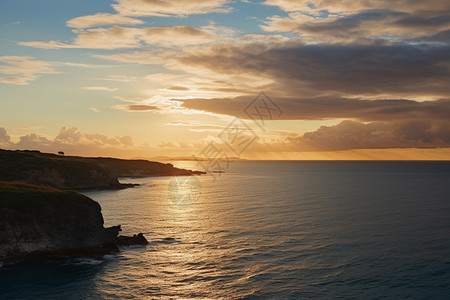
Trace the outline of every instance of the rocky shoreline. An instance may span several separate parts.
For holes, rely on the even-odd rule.
[[[100,205],[91,199],[74,191],[65,191],[52,188],[42,187],[18,182],[12,183],[0,182],[0,261],[18,260],[39,257],[78,256],[101,256],[113,252],[119,251],[118,246],[127,245],[145,245],[149,243],[141,233],[131,237],[118,235],[121,230],[120,225],[107,228],[103,226],[103,219]]]
[[[120,184],[118,177],[140,177],[169,175],[173,176],[200,175],[202,172],[179,169],[170,164],[165,164],[147,161],[103,158],[66,157],[32,151],[14,151],[0,150],[0,262],[40,257],[77,256],[102,256],[109,253],[119,251],[119,246],[144,245],[149,244],[142,233],[131,236],[119,236],[120,225],[107,228],[104,227],[104,222],[99,203],[75,191],[76,190],[103,189],[119,189],[135,186],[131,184]]]

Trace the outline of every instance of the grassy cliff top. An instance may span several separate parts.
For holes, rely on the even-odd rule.
[[[0,181],[0,216],[1,214],[1,210],[11,208],[19,209],[24,212],[27,211],[40,210],[45,208],[49,205],[63,205],[68,207],[68,209],[73,206],[85,205],[98,207],[98,203],[87,197],[74,191],[61,190],[54,188],[34,185],[22,182],[6,182]]]
[[[0,148],[0,180],[7,181],[26,181],[29,176],[29,172],[35,170],[51,169],[56,169],[75,176],[83,176],[83,169],[98,169],[98,167],[93,164],[75,157],[66,157],[52,154],[42,153],[35,151],[19,151],[1,150]]]
[[[28,191],[52,192],[67,192],[62,190],[50,187],[44,186],[33,185],[33,184],[17,181],[8,182],[0,181],[0,190],[4,190],[17,191],[21,190]]]

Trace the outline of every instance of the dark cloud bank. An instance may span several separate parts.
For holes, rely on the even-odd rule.
[[[332,44],[328,43],[306,44],[291,41],[284,44],[250,43],[238,45],[228,44],[217,45],[199,53],[186,55],[178,59],[181,64],[209,69],[219,73],[232,74],[247,74],[267,78],[273,82],[265,88],[284,112],[280,119],[289,120],[320,120],[331,119],[346,120],[334,126],[324,126],[315,131],[287,140],[294,150],[337,150],[371,148],[438,147],[450,147],[450,47],[449,30],[442,30],[433,34],[433,28],[442,28],[449,24],[448,16],[414,17],[400,13],[395,20],[402,27],[430,27],[430,35],[408,40],[390,42],[373,40],[368,44],[349,43]],[[242,111],[255,95],[225,99],[190,99],[184,101],[183,107],[248,118]],[[339,24],[308,27],[310,31],[321,32],[337,30],[346,31],[342,27],[356,27],[361,25],[361,17],[382,20],[389,14],[385,12],[366,12],[357,17],[342,19]]]
[[[247,73],[272,79],[274,83],[269,88],[279,93],[296,97],[300,97],[304,94],[315,95],[326,93],[334,93],[342,95],[364,95],[395,94],[408,96],[433,95],[443,97],[450,95],[450,45],[435,46],[425,45],[336,45],[308,45],[287,43],[284,45],[270,46],[263,44],[250,44],[237,46],[231,45],[214,46],[209,51],[179,58],[180,62],[186,65],[208,68],[217,72],[228,74],[238,74]]]

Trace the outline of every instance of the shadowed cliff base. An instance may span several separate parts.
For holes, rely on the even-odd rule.
[[[91,255],[101,255],[118,250],[116,245],[119,226],[105,228],[100,205],[91,199],[74,191],[65,191],[47,187],[35,186],[30,184],[18,182],[0,182],[0,260],[7,260],[43,256],[78,255],[82,256]]]
[[[130,160],[111,158],[95,158],[89,157],[67,156],[44,153],[37,151],[13,151],[0,149],[0,180],[5,181],[20,181],[32,184],[64,189],[86,190],[91,189],[120,189],[134,186],[131,184],[121,184],[117,179],[121,177],[175,176],[185,176],[206,174],[203,172],[176,168],[172,164],[155,162],[143,160]]]

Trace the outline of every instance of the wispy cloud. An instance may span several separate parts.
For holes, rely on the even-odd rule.
[[[59,73],[54,69],[53,69],[50,63],[43,61],[36,60],[32,57],[28,56],[0,56],[0,77],[0,83],[20,85],[26,85],[35,80],[42,74],[52,74]]]
[[[12,143],[10,137],[4,128],[0,127],[0,142],[9,143],[11,147],[13,146],[22,149],[53,149],[53,151],[57,150],[62,147],[69,146],[83,146],[108,147],[112,146],[117,147],[133,147],[133,142],[131,136],[122,136],[108,137],[108,136],[96,133],[86,133],[80,132],[78,128],[74,127],[70,128],[64,127],[61,128],[57,136],[53,139],[33,133],[25,135],[20,137],[18,143]]]
[[[78,17],[70,20],[65,24],[69,27],[80,29],[109,25],[135,25],[144,24],[145,22],[141,20],[128,17],[119,14],[99,13],[97,14]]]
[[[0,128],[0,146],[5,148],[9,147],[12,143],[11,142],[11,138],[8,134],[5,128],[1,127]]]
[[[448,1],[444,0],[435,0],[431,6],[429,2],[427,2],[412,0],[398,0],[394,1],[388,0],[369,0],[365,1],[343,0],[339,1],[319,0],[298,0],[294,1],[290,0],[266,0],[264,4],[278,7],[283,10],[288,12],[297,11],[301,11],[315,15],[320,15],[320,12],[325,10],[333,14],[349,14],[365,10],[382,10],[389,9],[399,11],[411,12],[420,11],[442,11],[450,8]]]
[[[363,99],[330,97],[308,98],[283,98],[277,97],[276,101],[284,110],[283,114],[276,119],[281,120],[314,120],[347,119],[359,120],[365,122],[374,121],[409,120],[413,119],[440,120],[447,120],[450,115],[450,99],[444,99],[432,101],[417,101],[401,99],[367,100]],[[222,114],[226,114],[243,118],[249,118],[244,112],[244,108],[254,99],[250,96],[243,96],[234,98],[196,99],[190,99],[182,100],[182,106],[187,108],[207,111]]]
[[[206,1],[200,0],[185,0],[181,3],[176,0],[154,1],[156,0],[116,0],[117,4],[113,4],[112,7],[122,15],[129,16],[156,16],[160,17],[179,16],[183,16],[195,14],[220,13],[225,13],[231,11],[231,8],[226,6],[227,0],[210,0]]]
[[[44,127],[42,126],[37,125],[35,126],[22,126],[18,128],[21,130],[27,131],[30,130],[36,130],[41,129]]]
[[[215,39],[215,35],[211,31],[188,26],[155,27],[137,28],[114,26],[107,28],[96,28],[79,31],[73,43],[66,43],[55,41],[41,42],[43,41],[19,42],[18,45],[47,49],[74,48],[103,49],[138,48],[144,45],[156,45],[166,47],[170,47],[192,45],[197,45],[210,42]]]
[[[47,62],[53,66],[71,67],[82,68],[105,68],[112,67],[112,65],[98,64],[90,64],[80,63],[68,62],[52,61]]]
[[[409,97],[409,95],[424,96],[446,97],[450,92],[450,70],[447,66],[450,62],[450,46],[445,45],[304,45],[299,41],[270,45],[259,43],[235,44],[225,44],[204,48],[194,53],[187,53],[176,57],[176,62],[171,64],[183,69],[194,68],[207,69],[216,73],[232,75],[241,74],[248,74],[269,79],[274,83],[269,88],[280,93],[292,96],[300,95],[309,96],[316,96],[333,93],[343,95],[375,95],[385,97]]]
[[[364,123],[347,120],[333,126],[322,126],[318,130],[306,133],[297,137],[287,137],[284,141],[273,144],[274,151],[335,151],[340,150],[363,149],[414,148],[446,148],[450,147],[450,126],[446,121],[435,122],[424,120],[412,120],[404,121]]]
[[[153,105],[140,104],[120,105],[121,104],[112,106],[113,109],[121,110],[125,111],[134,112],[138,112],[155,111],[160,109],[158,107]]]
[[[111,88],[103,86],[90,86],[86,87],[82,87],[82,89],[86,90],[101,91],[113,92],[118,90],[118,88]]]
[[[116,81],[119,82],[133,82],[138,80],[140,78],[135,76],[116,75],[108,75],[107,77],[101,78],[92,78],[95,80]]]
[[[450,31],[450,20],[449,16],[450,8],[448,1],[442,0],[433,1],[433,6],[426,2],[410,0],[394,1],[383,0],[379,1],[328,1],[324,0],[304,1],[268,0],[264,4],[276,6],[288,12],[288,16],[273,16],[266,19],[265,25],[260,26],[265,30],[271,32],[297,32],[305,43],[368,43],[393,42],[413,40],[425,40],[438,33],[444,33]]]

